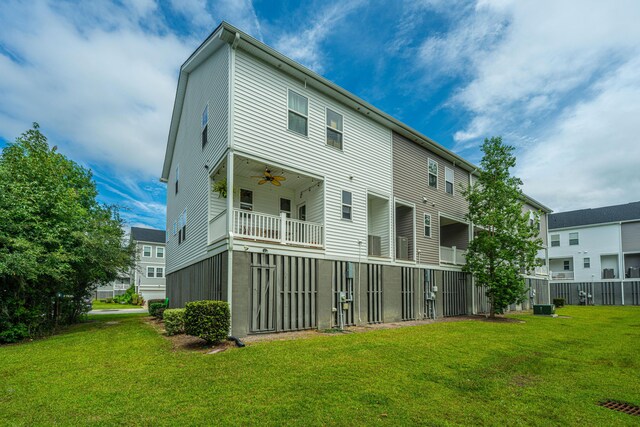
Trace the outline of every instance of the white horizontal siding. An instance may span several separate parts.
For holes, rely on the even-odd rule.
[[[209,178],[208,171],[204,166],[213,167],[224,153],[228,146],[228,68],[230,46],[224,45],[189,75],[182,113],[179,123],[174,153],[167,188],[167,227],[170,237],[167,247],[167,257],[166,264],[168,274],[205,254],[208,234],[208,203],[212,203],[209,197]],[[172,235],[173,224],[186,207],[187,211],[187,240],[179,245],[177,235]],[[208,142],[203,150],[201,143],[201,121],[202,113],[208,102]],[[175,169],[178,164],[180,169],[179,192],[175,196]]]
[[[352,257],[358,253],[358,239],[366,242],[367,190],[370,189],[378,193],[390,195],[392,178],[391,167],[391,131],[371,120],[364,115],[321,94],[305,87],[304,83],[293,79],[276,69],[256,59],[245,52],[237,51],[236,58],[234,88],[234,149],[282,163],[324,178],[326,203],[324,204],[326,231],[326,252],[328,256],[341,256]],[[309,98],[309,137],[304,137],[287,130],[287,91],[288,87]],[[326,106],[343,115],[343,128],[344,132],[343,151],[325,145],[325,110]],[[353,195],[353,221],[341,220],[341,190],[351,191]],[[308,219],[313,221],[312,206],[307,206]],[[320,204],[319,198],[314,198],[315,206]]]

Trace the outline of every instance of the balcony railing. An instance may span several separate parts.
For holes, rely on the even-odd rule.
[[[450,248],[440,246],[440,261],[443,263],[457,265],[463,265],[466,263],[465,250],[457,249],[455,246]]]
[[[283,244],[289,244],[314,247],[323,247],[323,225],[316,223],[291,219],[287,217],[284,213],[279,216],[257,212],[238,209],[234,209],[233,214],[233,234],[238,237]]]
[[[574,278],[574,272],[572,271],[552,271],[551,274],[552,280],[573,280]]]
[[[535,275],[539,275],[544,276],[548,275],[548,270],[547,266],[536,266],[534,270]]]

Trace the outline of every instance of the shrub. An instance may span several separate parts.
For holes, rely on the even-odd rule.
[[[165,328],[167,335],[172,335],[183,334],[184,332],[185,309],[166,309],[163,314],[163,317]]]
[[[227,339],[230,325],[230,312],[228,303],[223,301],[203,300],[205,301],[197,301],[186,304],[185,311],[185,333],[189,335],[196,336],[203,339],[210,344],[216,344]]]
[[[553,304],[557,307],[563,307],[565,304],[565,299],[563,298],[554,298],[553,300]]]
[[[164,306],[165,299],[151,299],[149,300],[148,301],[148,310],[150,315],[153,315],[151,308],[153,304],[157,303],[161,303]]]
[[[165,309],[164,303],[152,303],[154,304],[150,304],[149,309],[150,314],[155,317],[161,319],[162,319],[162,316]]]

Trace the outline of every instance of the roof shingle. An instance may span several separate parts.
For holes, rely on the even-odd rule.
[[[552,214],[549,215],[549,230],[554,229],[614,222],[625,221],[640,220],[640,201],[626,204],[596,208],[591,208]]]

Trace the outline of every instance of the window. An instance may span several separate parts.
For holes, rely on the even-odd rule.
[[[172,230],[174,237],[177,233],[177,221],[175,221],[173,223]]]
[[[207,104],[202,114],[201,132],[201,136],[202,148],[204,148],[207,143],[208,135],[208,104]]]
[[[449,194],[453,195],[454,189],[454,170],[447,167],[445,167],[445,191]]]
[[[288,94],[288,129],[297,133],[307,136],[308,126],[308,98],[305,97],[289,89]]]
[[[152,255],[152,247],[150,246],[145,245],[144,247],[143,245],[143,256],[146,257],[151,257]]]
[[[175,194],[178,194],[179,186],[179,165],[177,165],[175,171]]]
[[[569,245],[578,245],[579,243],[579,236],[578,232],[572,232],[574,233],[569,233]]]
[[[424,236],[427,237],[431,237],[431,215],[426,213],[424,215]]]
[[[341,150],[343,146],[343,116],[327,108],[326,111],[326,127],[327,125],[326,134],[326,144],[332,146]]]
[[[180,244],[186,240],[186,229],[187,217],[187,213],[186,209],[185,209],[178,219],[178,243]]]
[[[291,217],[291,201],[290,199],[280,198],[280,213],[285,213],[288,219]]]
[[[147,267],[147,278],[154,278],[155,276],[155,267]]]
[[[352,193],[347,191],[342,191],[342,219],[349,220],[353,219],[352,218]]]
[[[590,259],[589,257],[585,257],[583,260],[583,266],[585,269],[590,268]]]
[[[568,271],[570,271],[570,262],[569,260],[565,260],[563,263],[563,270]]]
[[[438,164],[435,160],[429,159],[428,160],[428,176],[429,186],[433,188],[437,189],[438,183],[437,185],[438,177]]]
[[[164,247],[162,247],[158,246],[157,248],[156,246],[156,257],[159,258],[164,258]]]
[[[160,278],[164,277],[164,268],[162,267],[156,267],[156,276],[154,277]]]
[[[253,209],[253,193],[251,190],[241,189],[240,192],[240,209],[252,211]]]
[[[554,247],[559,247],[560,245],[560,236],[559,234],[555,234],[550,236],[551,238],[551,246]]]

